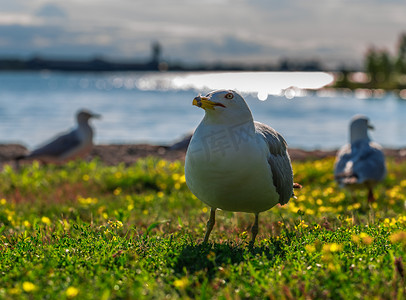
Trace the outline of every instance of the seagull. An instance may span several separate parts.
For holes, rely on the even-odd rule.
[[[16,157],[17,161],[21,159],[29,159],[38,160],[44,163],[49,163],[60,164],[87,155],[91,150],[93,146],[93,130],[89,123],[89,119],[94,118],[100,118],[100,115],[91,112],[83,109],[78,111],[76,115],[77,121],[77,127],[71,131],[60,135],[44,145],[34,150],[27,155]]]
[[[198,96],[193,99],[193,105],[205,109],[205,116],[195,131],[188,147],[185,160],[185,172],[186,184],[194,195],[211,208],[210,217],[208,221],[203,243],[207,243],[215,222],[215,214],[217,209],[235,212],[246,212],[255,214],[255,220],[251,229],[252,235],[251,243],[254,244],[258,229],[258,219],[259,213],[267,210],[278,204],[285,205],[293,195],[293,187],[301,187],[293,182],[293,173],[290,158],[287,151],[287,143],[279,133],[267,125],[254,121],[250,110],[243,97],[237,92],[233,90],[216,90],[204,96]]]
[[[386,174],[385,159],[382,148],[379,144],[372,142],[368,134],[368,129],[374,129],[367,116],[361,115],[356,115],[351,119],[350,126],[350,143],[343,146],[337,154],[334,170],[335,178],[339,185],[343,187],[353,188],[366,187],[368,190],[368,203],[376,201],[373,194],[373,188],[377,182],[382,181]]]

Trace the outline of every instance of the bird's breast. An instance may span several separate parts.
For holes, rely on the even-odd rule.
[[[222,149],[219,145],[206,149],[200,138],[197,142],[192,139],[187,152],[185,164],[185,170],[186,182],[193,193],[201,200],[210,206],[230,211],[234,211],[257,212],[266,210],[278,203],[279,197],[273,184],[272,172],[267,161],[268,156],[265,145],[258,137],[254,135],[233,145],[233,139],[221,140]]]

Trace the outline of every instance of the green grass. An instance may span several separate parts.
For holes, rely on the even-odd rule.
[[[25,165],[18,172],[7,165],[0,174],[0,299],[115,299],[166,298],[235,299],[258,298],[285,299],[403,299],[405,295],[405,283],[402,259],[406,249],[406,216],[405,212],[406,188],[406,162],[388,161],[388,178],[374,190],[377,200],[371,207],[367,204],[365,191],[356,192],[355,197],[337,187],[332,176],[333,159],[294,163],[295,180],[304,186],[288,204],[260,214],[259,232],[255,246],[249,247],[249,229],[254,219],[253,214],[235,213],[219,211],[209,244],[203,246],[202,242],[209,213],[208,208],[191,194],[184,182],[183,163],[147,158],[131,166],[106,166],[96,160],[88,163],[80,161],[70,163],[62,167],[53,166]]]

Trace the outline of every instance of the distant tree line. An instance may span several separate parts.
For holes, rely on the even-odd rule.
[[[373,47],[369,49],[366,55],[365,60],[365,71],[369,74],[371,83],[376,84],[382,83],[391,84],[398,79],[399,76],[406,75],[406,33],[403,33],[400,37],[396,55],[392,57],[387,50],[378,50]]]
[[[355,82],[351,80],[351,72],[343,71],[342,76],[337,81],[335,85],[337,87],[350,88],[352,89],[357,88],[362,88],[383,89],[387,90],[404,89],[406,88],[406,33],[400,34],[400,36],[397,48],[394,55],[391,55],[387,49],[379,49],[373,46],[368,49],[364,58],[364,70],[367,76],[367,80],[362,82]]]

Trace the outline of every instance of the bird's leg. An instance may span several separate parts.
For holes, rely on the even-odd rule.
[[[369,187],[368,190],[368,203],[370,203],[370,204],[375,202],[375,198],[373,194],[372,188]]]
[[[258,233],[258,221],[259,213],[255,213],[255,220],[253,225],[251,229],[252,236],[251,243],[253,245],[255,241],[255,239]]]
[[[215,222],[215,216],[216,208],[211,208],[210,217],[207,223],[206,231],[203,243],[207,243],[209,238],[209,236],[214,226]]]

